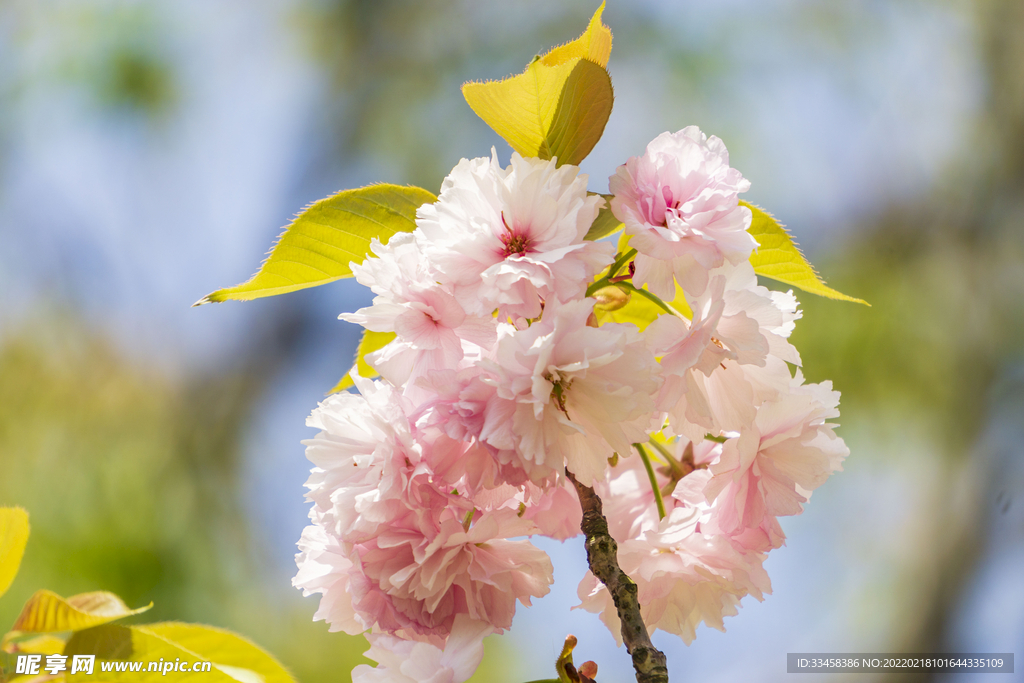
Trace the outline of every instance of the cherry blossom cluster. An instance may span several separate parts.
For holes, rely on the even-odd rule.
[[[367,358],[381,379],[354,378],[359,394],[333,394],[314,411],[307,423],[321,432],[308,443],[310,520],[299,544],[297,587],[322,596],[316,617],[349,634],[367,634],[377,668],[356,667],[353,681],[465,681],[480,663],[483,637],[509,629],[517,606],[547,594],[552,582],[552,562],[528,538],[539,534],[562,540],[578,535],[582,510],[566,472],[601,495],[623,569],[637,584],[645,624],[691,641],[700,622],[720,630],[744,596],[771,592],[763,559],[785,539],[777,518],[799,513],[813,490],[839,467],[848,450],[833,431],[839,397],[829,383],[807,384],[798,369],[801,357],[787,339],[800,315],[794,295],[760,287],[749,259],[757,244],[748,232],[753,217],[737,196],[749,188],[719,139],[692,127],[659,136],[610,178],[610,209],[624,225],[625,240],[616,243],[584,239],[606,201],[587,192],[587,177],[574,166],[514,154],[506,168],[493,156],[461,161],[444,181],[438,200],[417,210],[417,229],[371,245],[373,256],[352,267],[357,279],[376,294],[371,306],[340,316],[373,332],[395,334],[394,340]],[[582,609],[596,612],[619,639],[619,617],[607,591],[589,572],[578,586]],[[657,318],[643,328],[614,320],[625,297],[602,297],[605,286],[660,305]]]

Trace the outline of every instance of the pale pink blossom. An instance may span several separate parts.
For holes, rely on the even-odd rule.
[[[758,244],[747,231],[753,218],[750,210],[738,205],[738,194],[749,190],[750,183],[729,166],[729,156],[724,144],[715,136],[707,137],[694,125],[674,133],[663,133],[651,142],[643,155],[630,158],[610,179],[611,207],[616,217],[623,222],[632,247],[637,249],[634,280],[638,287],[646,283],[651,291],[666,300],[674,298],[674,277],[686,291],[701,292],[707,281],[707,271],[728,261],[734,264],[747,260]]]
[[[762,600],[764,593],[770,592],[770,582],[762,566],[764,555],[740,552],[725,536],[708,536],[699,530],[700,510],[677,506],[671,510],[655,529],[644,531],[640,538],[628,540],[619,545],[618,558],[621,569],[636,582],[643,620],[650,633],[657,629],[678,635],[688,644],[694,639],[696,627],[702,623],[724,631],[723,617],[736,614],[740,600],[748,594]],[[579,586],[578,595],[583,609],[598,614],[621,645],[620,620],[608,592],[589,571]]]
[[[574,487],[566,480],[560,484],[543,488],[528,484],[524,487],[527,491],[522,495],[524,508],[523,517],[537,525],[540,534],[562,541],[581,535],[582,509]]]
[[[419,207],[417,236],[439,282],[450,288],[467,313],[488,317],[495,309],[514,319],[539,317],[543,303],[553,300],[567,301],[582,296],[590,279],[613,259],[613,246],[583,240],[604,201],[601,197],[586,194],[587,176],[571,165],[556,166],[556,161],[522,157],[513,152],[510,166],[502,169],[494,152],[491,158],[462,159],[443,182],[438,202]]]
[[[479,368],[473,367],[457,371],[431,371],[417,381],[418,389],[430,398],[420,404],[415,417],[417,428],[424,432],[438,431],[444,433],[450,440],[434,439],[438,447],[428,450],[427,459],[436,475],[453,484],[457,484],[460,490],[474,497],[482,490],[511,485],[515,487],[524,483],[527,478],[524,471],[514,463],[511,454],[503,454],[491,444],[480,440],[486,419],[488,404],[492,402],[496,392],[494,387],[482,381]]]
[[[489,624],[498,632],[510,627],[517,600],[528,607],[532,598],[546,595],[552,580],[552,566],[546,554],[525,540],[514,541],[509,538],[535,533],[536,527],[512,510],[504,509],[459,517],[447,507],[440,515],[413,511],[370,540],[354,545],[349,557],[355,565],[351,580],[352,605],[363,626],[410,638],[448,637],[458,614],[464,614]]]
[[[437,284],[412,233],[398,233],[385,246],[373,238],[370,248],[376,256],[351,266],[356,279],[376,293],[373,305],[352,313],[342,314],[341,319],[358,324],[375,332],[394,332],[398,336],[395,340],[366,359],[387,379],[397,386],[432,370],[456,367],[463,358],[463,342],[489,346],[495,339],[495,323],[491,317],[469,316],[450,291]]]
[[[414,436],[397,391],[386,383],[357,378],[356,385],[361,394],[340,393],[328,396],[307,420],[307,425],[322,430],[312,439],[305,441],[307,458],[315,465],[305,486],[309,489],[306,497],[313,502],[316,519],[334,536],[351,540],[373,536],[381,526],[405,510],[409,482],[422,458],[422,446]]]
[[[694,317],[689,321],[663,314],[644,331],[652,348],[660,355],[665,381],[658,400],[659,409],[667,410],[674,430],[698,442],[706,432],[718,433],[739,429],[753,419],[757,404],[787,392],[791,375],[785,362],[799,364],[800,356],[787,339],[800,315],[793,294],[773,292],[758,285],[753,269],[748,262],[735,266],[728,264],[711,271],[708,285],[701,294],[686,296]]]
[[[700,623],[719,629],[747,594],[760,599],[772,589],[762,562],[784,539],[778,517],[799,513],[812,492],[840,467],[848,449],[833,431],[839,396],[828,384],[805,384],[789,337],[799,316],[795,296],[762,288],[748,259],[756,243],[747,232],[752,215],[737,199],[750,185],[730,164],[723,143],[692,127],[654,139],[642,156],[632,158],[611,178],[612,207],[636,250],[632,281],[669,301],[681,284],[691,316],[662,315],[641,333],[633,324],[597,323],[585,288],[613,258],[613,246],[584,239],[604,200],[586,193],[587,178],[577,167],[514,155],[505,169],[492,157],[461,161],[445,180],[437,202],[419,207],[416,231],[371,244],[372,257],[351,266],[358,281],[375,292],[374,304],[340,317],[376,332],[395,332],[395,340],[367,357],[383,380],[354,379],[360,394],[337,394],[323,401],[306,422],[320,432],[305,444],[313,469],[307,483],[311,525],[303,531],[293,585],[321,597],[316,616],[335,630],[367,635],[377,666],[354,669],[354,683],[461,683],[471,676],[482,656],[482,638],[510,628],[516,608],[548,593],[554,577],[549,557],[525,538],[539,534],[562,540],[578,535],[582,511],[566,470],[601,496],[622,569],[635,581],[646,625],[692,640]],[[595,611],[619,640],[618,616],[608,592],[589,572],[579,586],[580,608]],[[650,442],[649,450],[653,472],[650,476],[633,444]]]
[[[654,410],[654,397],[660,385],[656,360],[634,325],[609,323],[597,328],[586,326],[595,300],[586,299],[557,306],[549,303],[541,320],[522,330],[516,330],[500,339],[493,360],[480,363],[497,391],[480,437],[499,449],[513,449],[530,477],[558,474],[566,467],[585,485],[602,476],[613,453],[629,453],[632,443],[646,440]]]
[[[714,520],[718,512],[714,503],[709,503],[702,492],[711,475],[705,467],[719,458],[722,445],[709,441],[692,443],[682,439],[665,448],[685,473],[668,491],[671,469],[654,447],[649,447],[658,487],[662,489],[666,516],[660,520],[650,481],[639,455],[620,460],[608,480],[599,485],[611,534],[617,540],[619,565],[637,585],[642,616],[651,633],[656,629],[674,633],[690,643],[700,622],[721,630],[724,616],[734,615],[741,598],[750,594],[760,600],[772,588],[762,565],[765,556],[734,542],[731,536],[718,533]],[[589,572],[578,588],[582,608],[598,613],[620,643],[619,620],[609,593]]]
[[[350,586],[353,564],[348,558],[346,551],[336,537],[329,534],[322,525],[314,524],[304,528],[298,547],[300,551],[296,556],[298,571],[292,582],[293,586],[302,590],[304,596],[321,594],[320,604],[313,617],[314,621],[326,621],[330,631],[342,631],[351,635],[361,634],[366,628],[357,618],[351,599]]]
[[[662,451],[649,443],[646,447],[666,511],[681,507],[697,510],[700,514],[697,524],[700,531],[707,532],[707,526],[715,513],[715,505],[707,500],[703,491],[711,475],[707,468],[720,459],[722,444],[709,440],[691,441],[681,438],[661,446],[674,461],[675,466],[670,465]],[[620,459],[604,481],[596,482],[595,487],[603,502],[604,511],[609,523],[609,533],[619,542],[640,538],[648,531],[657,530],[660,524],[656,502],[647,471],[639,455],[634,452],[631,456]]]
[[[735,535],[747,535],[748,543],[763,550],[781,545],[783,538],[775,517],[799,514],[813,491],[834,472],[842,469],[841,464],[849,451],[842,440],[836,436],[828,420],[838,416],[839,393],[831,390],[831,383],[804,384],[800,373],[792,380],[791,393],[761,404],[752,423],[735,438],[726,440],[721,458],[709,467],[713,476],[704,490],[708,500],[719,501],[721,512],[717,521],[723,532]],[[761,538],[749,535],[748,530],[761,530]]]
[[[454,621],[451,634],[442,647],[430,643],[403,639],[384,634],[366,634],[371,646],[364,656],[379,663],[375,669],[361,664],[352,670],[352,683],[462,683],[470,678],[479,666],[483,656],[483,639],[494,631],[487,622],[475,621],[464,615],[458,615]]]
[[[640,537],[644,532],[658,529],[659,521],[655,498],[646,469],[639,455],[634,450],[626,457],[620,457],[615,467],[611,469],[605,479],[595,483],[595,489],[602,498],[605,515],[608,519],[610,533],[616,540],[621,542]],[[683,466],[685,470],[694,467],[706,467],[707,463],[717,459],[721,446],[715,442],[701,440],[693,449],[692,462]],[[670,470],[660,454],[653,446],[649,445],[644,447],[651,458],[660,490],[668,483]],[[698,500],[662,496],[667,509],[679,506],[699,507],[703,509],[709,507],[702,493]],[[680,439],[665,447],[679,462],[687,459],[682,456],[685,439]],[[701,469],[682,478],[681,482],[688,482],[705,471]]]
[[[480,369],[475,366],[457,371],[453,369],[426,372],[416,383],[429,398],[417,406],[415,421],[421,428],[429,426],[439,428],[454,439],[469,441],[478,436],[483,428],[485,406],[494,393],[493,387],[482,382]]]

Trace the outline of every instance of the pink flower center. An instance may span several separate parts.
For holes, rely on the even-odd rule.
[[[662,194],[665,205],[665,212],[660,225],[667,225],[668,218],[670,214],[677,215],[680,202],[674,199],[673,192],[669,186],[662,186]]]
[[[504,247],[503,256],[507,258],[514,254],[519,256],[523,256],[532,248],[532,241],[528,235],[517,226],[514,229],[509,226],[502,211],[501,218],[506,231],[499,237]]]
[[[655,188],[646,188],[639,200],[639,207],[644,218],[650,225],[666,226],[670,216],[678,216],[681,202],[675,198],[671,187],[667,185],[660,185],[660,191]]]

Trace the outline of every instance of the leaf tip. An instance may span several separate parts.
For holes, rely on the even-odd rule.
[[[348,372],[345,376],[343,376],[331,390],[325,393],[325,396],[329,396],[346,390],[354,386],[354,381]]]

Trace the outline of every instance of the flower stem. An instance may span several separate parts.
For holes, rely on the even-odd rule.
[[[614,262],[609,270],[607,277],[610,278],[614,277],[623,266],[627,263],[637,254],[637,250],[635,249],[630,249]]]
[[[638,294],[648,299],[668,313],[677,317],[689,323],[689,319],[672,306],[664,301],[659,297],[647,290],[638,288],[627,282],[620,282],[615,285],[623,288],[632,293]]]
[[[672,455],[664,445],[652,438],[649,442],[662,456],[665,460],[667,465],[668,463],[670,466],[674,458]]]
[[[594,489],[578,482],[572,473],[566,470],[566,475],[576,489],[583,513],[581,529],[586,538],[585,546],[590,570],[606,587],[613,599],[621,624],[622,639],[631,656],[638,683],[669,683],[665,654],[653,646],[640,612],[637,585],[620,569],[617,558],[617,544],[609,533],[607,521],[603,514],[602,504]]]
[[[658,511],[659,519],[664,519],[666,512],[662,495],[657,483],[654,471],[648,455],[642,445],[638,443],[632,444],[638,452],[643,462],[646,469],[654,496]]]
[[[606,276],[589,285],[586,291],[586,296],[589,297],[601,289],[612,284],[611,278],[615,277],[619,270],[635,256],[637,252],[636,249],[630,249],[612,264]]]
[[[611,284],[608,277],[604,277],[596,281],[589,286],[586,291],[586,296],[588,297],[592,296],[598,291]]]

